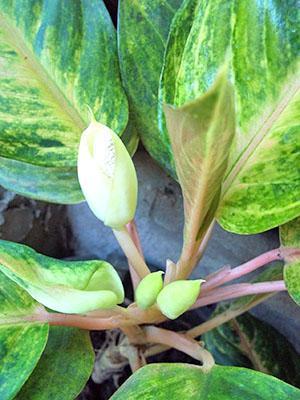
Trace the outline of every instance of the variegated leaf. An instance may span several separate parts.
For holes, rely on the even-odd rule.
[[[29,378],[14,400],[74,400],[83,388],[92,372],[94,361],[94,352],[88,331],[75,328],[56,326],[51,326],[49,332],[49,336],[47,344],[38,364]]]
[[[159,79],[163,62],[163,57],[171,21],[182,0],[119,0],[118,35],[120,66],[123,83],[129,100],[130,110],[130,121],[135,125],[142,140],[147,147],[152,156],[156,158],[160,155],[160,162],[170,171],[172,162],[169,150],[165,148],[165,142],[159,133],[157,125],[157,102]]]
[[[124,293],[122,283],[117,273],[109,263],[100,260],[82,261],[70,261],[58,260],[44,256],[36,252],[29,247],[11,242],[0,240],[0,271],[18,284],[23,288],[35,299],[49,308],[60,312],[69,313],[85,313],[100,308],[111,308],[123,301]]]
[[[272,375],[298,387],[300,386],[300,357],[289,341],[275,329],[267,324],[246,313],[218,327],[202,336],[206,347],[213,355],[217,363],[223,365],[228,365],[251,368]],[[224,311],[222,307],[216,309],[213,315],[218,315],[218,313]]]
[[[128,119],[127,101],[119,77],[116,36],[111,20],[102,0],[10,0],[0,0],[0,83],[1,87],[0,100],[0,183],[7,188],[34,198],[63,203],[75,203],[83,199],[76,177],[77,150],[80,136],[88,121],[87,105],[92,109],[97,119],[121,135]]]
[[[1,400],[12,400],[16,394],[28,378],[35,367],[43,351],[47,341],[48,333],[48,324],[28,321],[26,318],[34,313],[40,305],[33,300],[23,289],[0,272],[0,372],[0,396]]]
[[[198,366],[189,364],[173,363],[165,363],[161,364],[151,364],[139,369],[128,379],[112,397],[111,400],[121,400],[125,399],[136,400],[142,399],[153,400],[164,400],[168,398],[175,400],[238,400],[242,399],[249,400],[271,400],[275,399],[286,400],[298,400],[300,395],[300,390],[273,377],[259,372],[244,368],[231,367],[227,367],[216,365],[209,371],[205,372]]]
[[[280,227],[280,236],[281,242],[283,246],[288,247],[298,248],[299,250],[294,252],[291,257],[287,257],[286,262],[284,269],[284,280],[290,295],[296,303],[300,306],[300,217]]]
[[[299,37],[296,28],[299,23],[296,0],[290,0],[283,2],[266,1],[212,0],[186,0],[177,13],[172,23],[161,82],[160,95],[162,102],[180,106],[206,92],[212,84],[219,69],[229,57],[231,68],[231,79],[235,89],[237,117],[237,138],[231,152],[230,162],[223,185],[222,198],[217,214],[218,220],[225,229],[238,233],[257,233],[271,228],[292,219],[300,214],[300,170],[299,97],[298,59]],[[158,115],[163,137],[166,138],[162,109]],[[163,155],[169,145],[165,139]]]
[[[213,218],[219,203],[222,182],[227,168],[231,145],[234,139],[235,129],[235,120],[233,90],[227,78],[228,70],[223,69],[210,90],[196,100],[178,108],[174,108],[170,106],[165,106],[166,119],[172,147],[175,159],[176,169],[180,184],[183,192],[185,220],[184,247],[187,258],[191,257],[194,249],[199,247],[200,242]],[[183,273],[183,278],[187,274]]]

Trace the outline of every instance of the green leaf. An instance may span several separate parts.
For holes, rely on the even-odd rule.
[[[182,399],[189,400],[238,400],[242,399],[249,400],[271,400],[275,399],[286,400],[298,400],[300,396],[300,390],[277,379],[259,372],[247,369],[235,367],[226,367],[215,365],[210,372],[204,372],[197,366],[185,364],[166,364],[154,364],[146,366],[140,369],[132,375],[111,398],[111,400],[138,399],[157,400],[173,399],[178,400]]]
[[[286,263],[284,269],[284,280],[289,294],[296,303],[300,306],[300,218],[298,218],[286,224],[285,224],[280,227],[280,237],[282,245],[288,247],[294,247],[299,248],[299,252],[290,258],[286,258]]]
[[[13,398],[23,385],[35,367],[43,351],[47,341],[48,333],[48,324],[26,321],[26,318],[34,313],[39,305],[22,289],[15,283],[6,277],[4,274],[0,273],[0,396],[1,400],[8,400]]]
[[[64,203],[73,203],[83,200],[76,176],[77,150],[81,133],[88,123],[88,105],[98,120],[112,128],[117,134],[122,134],[128,119],[127,101],[120,81],[117,54],[116,34],[109,15],[102,0],[79,1],[57,0],[26,0],[12,1],[0,0],[0,54],[1,58],[0,133],[0,184],[7,188],[28,196],[49,201]]]
[[[159,79],[163,62],[163,57],[171,21],[182,0],[119,0],[118,37],[120,66],[123,83],[129,100],[131,118],[148,150],[156,159],[160,154],[160,163],[171,171],[171,157],[165,143],[165,139],[160,136],[157,124],[157,111]]]
[[[92,372],[94,360],[94,353],[89,336],[88,332],[73,328],[56,326],[50,328],[48,342],[41,358],[37,366],[15,400],[61,400],[73,400],[81,391]]]
[[[193,246],[196,242],[200,242],[212,220],[219,203],[222,182],[227,168],[231,144],[234,138],[235,128],[234,101],[232,87],[227,78],[227,69],[223,69],[220,73],[211,89],[196,100],[178,108],[174,108],[170,106],[165,106],[165,111],[168,129],[175,160],[177,174],[182,189],[184,200],[185,226],[184,244],[186,247]],[[196,244],[197,249],[200,246]]]
[[[299,99],[299,82],[296,77],[298,63],[297,58],[299,39],[295,26],[299,25],[299,15],[296,11],[297,1],[291,0],[280,2],[254,0],[249,2],[234,0],[225,1],[219,0],[186,0],[177,13],[172,23],[161,81],[160,94],[161,103],[173,104],[178,107],[204,94],[210,87],[219,69],[229,58],[231,78],[235,91],[237,119],[237,139],[231,150],[230,161],[223,184],[222,199],[217,214],[218,220],[225,229],[238,233],[255,233],[264,231],[294,218],[300,214],[300,170]],[[158,161],[170,155],[167,143],[158,156]],[[166,136],[161,109],[159,113],[162,137]]]
[[[39,166],[16,160],[6,158],[0,156],[0,182],[2,186],[21,195],[40,200],[50,201],[56,203],[77,203],[83,200],[83,196],[78,182],[77,173],[77,168],[60,168]]]
[[[300,357],[296,352],[292,345],[278,331],[267,324],[260,321],[247,313],[213,330],[206,333],[202,336],[206,347],[212,354],[218,364],[237,366],[244,367],[249,367],[257,370],[277,377],[295,386],[300,387]],[[214,311],[214,316],[223,311],[222,307]]]
[[[107,262],[98,260],[92,261],[63,261],[44,256],[23,245],[0,240],[0,270],[11,279],[22,287],[35,299],[46,306],[56,311],[68,313],[85,313],[100,308],[110,308],[123,301],[124,297],[124,292],[122,283],[117,273],[111,265]]]
[[[218,327],[208,332],[201,336],[205,344],[205,348],[214,356],[215,362],[221,365],[234,366],[240,367],[251,368],[252,364],[248,357],[243,353],[239,347],[240,342],[236,333],[232,328],[230,323],[224,323]],[[215,311],[212,316],[216,316],[217,314]],[[223,311],[221,307],[220,312]]]
[[[137,130],[132,119],[133,118],[129,118],[128,123],[125,130],[122,135],[122,140],[126,147],[130,155],[133,156],[137,150],[139,142],[139,135]]]

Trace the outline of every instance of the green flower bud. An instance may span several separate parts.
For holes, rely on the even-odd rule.
[[[200,292],[200,287],[203,280],[199,279],[200,280],[180,280],[172,282],[163,288],[163,289],[159,294],[157,298],[157,303],[162,313],[170,319],[175,319],[189,309],[195,302]]]
[[[83,132],[80,143],[78,158],[78,176],[82,191],[90,208],[97,218],[104,222],[104,224],[112,228],[117,229],[122,227],[133,219],[135,213],[137,201],[137,179],[135,169],[131,158],[125,146],[119,137],[111,129],[104,125],[93,120],[87,129]]]
[[[136,289],[135,296],[136,301],[138,305],[141,309],[146,309],[153,305],[156,301],[158,295],[163,288],[162,271],[158,271],[153,273],[148,274],[145,278],[143,278],[139,284]]]

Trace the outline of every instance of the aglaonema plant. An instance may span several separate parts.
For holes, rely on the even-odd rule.
[[[105,103],[105,96],[96,92],[96,85],[85,81],[85,68],[96,69],[98,60],[85,51],[91,42],[90,31],[99,39],[113,37],[113,30],[102,2],[96,1],[47,4],[51,13],[41,16],[43,29],[31,37],[41,13],[38,6],[28,17],[22,51],[18,50],[23,57],[32,57],[32,65],[21,68],[8,47],[14,45],[23,28],[15,8],[0,1],[5,59],[22,74],[16,74],[14,84],[25,89],[32,84],[43,111],[52,109],[53,119],[46,115],[44,127],[48,142],[42,151],[30,165],[30,150],[21,155],[18,147],[10,146],[8,129],[2,139],[9,157],[0,159],[2,167],[1,183],[11,189],[24,164],[32,173],[27,180],[16,184],[19,192],[32,197],[67,203],[75,202],[84,197],[95,216],[111,229],[127,258],[134,295],[132,302],[125,305],[123,283],[113,266],[103,260],[67,261],[46,257],[23,245],[0,240],[0,399],[75,399],[92,373],[94,355],[88,332],[117,329],[123,333],[120,351],[134,373],[111,399],[256,399],[300,399],[300,359],[290,343],[277,332],[245,312],[279,292],[286,292],[300,306],[300,234],[297,163],[291,168],[286,159],[296,159],[300,133],[296,128],[298,98],[295,80],[295,51],[289,29],[290,19],[284,6],[265,6],[265,45],[273,34],[273,44],[264,55],[275,54],[279,47],[286,50],[284,57],[275,57],[267,63],[261,59],[259,75],[252,68],[252,48],[262,33],[257,19],[262,6],[256,2],[221,2],[188,0],[179,2],[120,1],[119,26],[119,54],[123,81],[129,98],[135,124],[141,129],[146,147],[178,180],[183,194],[185,220],[182,251],[178,260],[166,259],[164,271],[151,271],[144,258],[134,218],[137,204],[138,185],[134,164],[120,136],[126,124],[127,106],[118,75],[115,52],[103,52],[112,66],[114,89],[109,102]],[[215,273],[191,280],[191,274],[200,261],[208,243],[217,219],[225,228],[237,233],[255,233],[280,225],[281,246],[236,267],[223,266]],[[131,29],[142,30],[136,40],[145,43],[154,29],[161,45],[149,48],[149,57],[143,66],[151,75],[151,89],[157,89],[155,96],[141,90],[126,67],[129,58],[137,51],[136,42],[127,39]],[[70,52],[58,60],[70,62],[70,68],[64,76],[59,62],[51,64],[49,54],[62,54],[53,43],[54,34],[43,34],[53,22],[54,14],[67,21],[71,14],[83,30],[69,29]],[[185,331],[178,332],[161,327],[162,322],[179,318],[185,312],[220,302],[210,319]],[[149,358],[171,348],[177,349],[193,358],[196,364],[147,364]],[[159,9],[151,24],[128,24],[128,15],[141,21],[152,7]],[[35,129],[37,116],[33,115],[15,126],[17,137],[24,128]],[[272,32],[272,14],[275,10],[286,23],[280,25],[282,35]],[[76,156],[79,187],[74,172],[74,147],[78,130],[83,131]],[[234,281],[269,264],[256,278],[242,283]],[[50,75],[57,78],[57,87],[49,86],[51,95],[43,93]],[[37,134],[30,143],[32,150],[42,142]],[[73,132],[69,145],[64,144],[64,132]],[[9,110],[4,103],[4,125],[9,123]],[[28,71],[43,75],[40,80],[27,77]],[[102,42],[98,40],[97,52],[90,52],[99,55],[103,49]],[[55,138],[55,151],[49,150],[49,141]],[[98,13],[105,25],[97,24],[94,16]],[[168,27],[157,24],[163,14]],[[76,53],[80,60],[80,68],[72,60]],[[73,53],[73,39],[81,43]],[[99,87],[107,83],[99,73]],[[87,122],[87,102],[90,107],[90,123]],[[151,132],[154,114],[159,119]],[[52,191],[58,181],[60,190]],[[131,151],[137,143],[128,146]]]
[[[297,285],[300,258],[298,225],[283,227],[283,245],[235,268],[225,267],[204,279],[190,280],[189,276],[201,257],[208,240],[214,216],[218,208],[223,177],[227,167],[231,144],[235,137],[234,100],[232,87],[227,78],[228,70],[225,66],[220,72],[214,85],[204,96],[179,108],[166,107],[166,117],[175,158],[176,168],[184,196],[185,223],[184,242],[181,255],[176,264],[168,259],[165,271],[151,272],[144,260],[133,218],[137,201],[137,178],[132,160],[120,138],[108,127],[94,120],[82,134],[78,156],[78,175],[82,190],[93,213],[105,224],[112,229],[127,258],[135,291],[135,301],[126,307],[121,305],[124,299],[124,292],[121,280],[112,266],[104,261],[59,261],[40,255],[24,245],[1,241],[0,246],[1,293],[3,297],[2,309],[3,327],[11,335],[11,331],[20,330],[26,338],[20,346],[30,346],[30,340],[34,342],[34,349],[25,363],[29,371],[41,355],[47,338],[48,330],[58,326],[88,330],[120,329],[126,336],[126,353],[132,370],[136,371],[146,364],[147,356],[156,354],[168,348],[175,348],[200,361],[201,365],[193,368],[183,365],[154,365],[140,370],[112,398],[139,398],[142,394],[158,390],[162,399],[169,390],[177,392],[179,383],[191,374],[192,387],[181,386],[179,395],[191,390],[198,392],[208,379],[216,381],[207,392],[216,399],[222,392],[226,399],[232,393],[249,398],[255,394],[268,400],[270,387],[281,398],[298,398],[299,390],[270,376],[249,370],[216,365],[213,356],[196,338],[234,319],[272,294],[288,289],[295,301],[299,303],[299,289]],[[188,310],[248,295],[256,295],[245,302],[237,303],[218,313],[209,320],[185,332],[175,332],[157,326],[164,320],[178,318]],[[273,278],[254,283],[232,283],[237,279],[267,264],[280,260],[285,262],[285,282],[277,269],[268,275]],[[9,375],[21,368],[4,359],[2,373],[9,383],[1,388],[2,398],[11,398],[19,388],[17,383],[10,385]],[[16,398],[31,398],[31,393],[35,393],[34,373]],[[179,380],[171,384],[175,372]],[[203,162],[207,174],[195,173],[204,169]],[[296,383],[299,376],[297,372],[293,378]],[[259,383],[253,388],[251,381]],[[85,338],[84,349],[89,345]],[[231,387],[226,393],[225,384]],[[164,380],[157,379],[161,373]],[[21,372],[26,376],[26,367]],[[219,146],[221,140],[226,146]],[[58,333],[55,341],[60,340]]]

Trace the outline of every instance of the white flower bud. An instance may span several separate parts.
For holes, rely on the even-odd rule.
[[[104,222],[105,225],[115,229],[119,229],[132,220],[134,216],[137,202],[137,179],[135,169],[131,158],[125,146],[119,137],[110,128],[96,121],[92,121],[87,129],[83,132],[80,143],[78,158],[78,176],[82,191],[90,208],[97,218]]]

